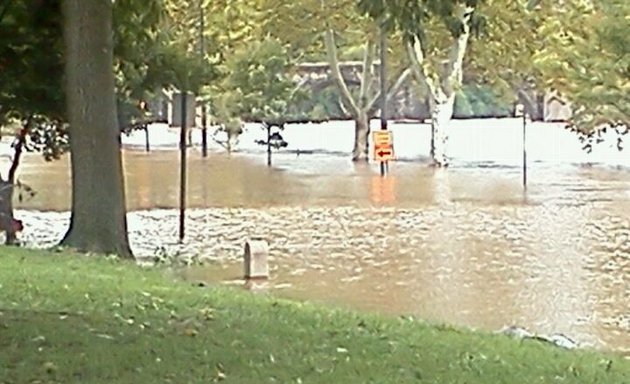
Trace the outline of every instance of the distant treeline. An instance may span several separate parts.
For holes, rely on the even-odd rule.
[[[290,102],[284,121],[297,123],[310,122],[323,122],[331,120],[345,120],[351,118],[341,105],[339,93],[335,85],[324,87],[315,87],[302,93],[297,99]],[[453,117],[458,119],[477,118],[498,118],[514,116],[514,102],[498,95],[491,87],[477,84],[465,84],[456,96]],[[164,95],[148,101],[148,110],[141,110],[135,105],[119,103],[119,119],[121,123],[121,129],[126,130],[142,127],[151,122],[166,122],[170,120],[168,104],[176,102],[178,94],[172,94],[173,99]],[[427,98],[417,97],[411,88],[403,88],[394,99],[388,102],[388,119],[425,120],[430,119],[429,106]],[[542,120],[543,114],[543,100],[542,95],[533,95],[532,99],[537,100],[536,105],[537,109],[532,116],[533,120]],[[194,121],[195,110],[192,104],[189,113],[190,118]],[[381,117],[378,108],[374,113],[373,118]],[[172,110],[178,112],[179,106]],[[180,121],[178,116],[175,121]],[[250,121],[245,116],[244,120]]]
[[[456,97],[454,109],[454,118],[493,118],[514,116],[514,103],[501,98],[490,86],[471,84],[464,85]],[[341,119],[346,119],[350,116],[343,110],[340,101],[340,97],[336,87],[331,86],[310,92],[290,106],[287,118],[292,121],[321,121]],[[395,119],[415,119],[422,120],[430,118],[428,102],[424,101],[417,97],[408,89],[403,89],[396,98],[388,103],[388,117]],[[376,111],[375,117],[379,116],[380,111]]]

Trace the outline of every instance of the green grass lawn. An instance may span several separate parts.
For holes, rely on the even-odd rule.
[[[106,258],[0,247],[0,383],[248,383],[465,383],[469,384],[524,383],[630,383],[630,362],[617,356],[587,351],[568,351],[534,341],[516,341],[506,337],[426,324],[416,321],[338,310],[248,293],[237,288],[199,287],[177,280],[166,269],[148,269]]]

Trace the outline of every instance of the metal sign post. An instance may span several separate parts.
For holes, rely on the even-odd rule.
[[[517,104],[515,108],[515,117],[522,117],[522,178],[523,187],[526,191],[527,185],[527,161],[526,140],[527,132],[526,134],[527,124],[527,112],[526,108],[524,104]]]
[[[387,98],[386,75],[386,49],[387,37],[384,24],[382,24],[380,30],[380,82],[381,104],[380,123],[382,131],[387,131]],[[380,160],[380,173],[383,178],[386,172],[386,161]],[[376,152],[376,146],[375,148],[375,154]]]

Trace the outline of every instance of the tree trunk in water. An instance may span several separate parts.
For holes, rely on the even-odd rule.
[[[448,166],[448,126],[453,114],[455,95],[453,95],[435,100],[432,103],[432,119],[431,123],[432,129],[431,155],[435,166],[442,167]]]
[[[434,151],[435,147],[434,126],[434,122],[433,118],[431,118],[431,122],[430,129],[431,129],[430,136],[430,157],[433,161],[435,155]],[[431,93],[429,93],[426,98],[426,105],[428,109],[428,113],[429,113],[431,117],[433,116],[433,112],[435,109],[435,100]]]
[[[232,152],[236,147],[238,143],[240,134],[241,133],[233,131],[228,129],[227,133],[226,148],[229,154],[233,153]]]
[[[115,99],[112,48],[112,2],[108,0],[63,0],[66,90],[70,133],[72,181],[72,210],[70,227],[61,244],[86,252],[116,254],[123,257],[133,257],[128,243],[124,185]]]
[[[355,119],[355,140],[352,158],[353,161],[368,161],[369,155],[369,145],[368,141],[369,131],[369,119],[366,111],[361,111]]]
[[[18,222],[14,219],[13,204],[13,196],[16,176],[27,135],[28,135],[32,121],[32,116],[29,116],[25,121],[17,136],[14,145],[14,154],[10,168],[8,172],[8,181],[0,180],[0,229],[4,231],[6,235],[5,240],[5,245],[17,245],[17,237],[16,235],[17,229],[15,225]]]
[[[5,239],[5,245],[15,245],[17,240],[16,236],[16,232],[13,224],[14,222],[12,201],[13,195],[13,183],[9,181],[0,180],[0,230],[4,231],[6,236]]]
[[[231,136],[228,132],[226,143],[225,141],[225,147],[227,151],[228,155],[229,155],[232,153],[233,149],[233,144],[232,146],[233,141]]]

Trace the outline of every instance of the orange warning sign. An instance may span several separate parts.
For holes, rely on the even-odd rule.
[[[374,152],[374,160],[377,161],[384,162],[389,161],[394,159],[393,136],[391,131],[383,130],[373,132]]]

